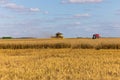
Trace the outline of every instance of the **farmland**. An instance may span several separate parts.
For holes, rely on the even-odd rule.
[[[98,39],[94,40],[90,39],[20,39],[2,40],[1,38],[0,43],[0,80],[119,80],[120,78],[120,48],[119,50],[120,39],[118,38],[109,38],[111,39],[105,38],[107,39]],[[52,47],[47,47],[46,49],[46,44],[48,44],[48,46],[52,45]],[[105,47],[102,45],[107,45],[107,47],[103,48]],[[100,47],[98,50],[98,46],[102,46],[104,47]],[[81,45],[83,46],[85,47],[81,47]]]
[[[118,38],[109,38],[93,39],[88,38],[84,39],[83,38],[79,39],[76,39],[72,38],[74,39],[7,39],[9,40],[1,39],[0,42],[0,49],[49,49],[47,48],[52,49],[58,49],[65,48],[80,49],[120,49],[120,39]]]

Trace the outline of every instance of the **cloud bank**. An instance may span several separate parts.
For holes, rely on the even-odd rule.
[[[80,3],[78,4],[83,3],[99,3],[103,1],[104,0],[62,0],[62,3]]]
[[[41,10],[38,8],[28,8],[22,5],[17,5],[16,3],[10,2],[6,0],[0,0],[0,6],[3,8],[9,9],[14,11],[23,12],[39,12]]]

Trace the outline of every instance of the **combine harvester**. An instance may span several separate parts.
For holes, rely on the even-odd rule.
[[[93,34],[92,39],[96,39],[100,38],[100,34]]]
[[[62,33],[58,32],[57,31],[56,35],[51,37],[52,38],[59,38],[63,39],[64,38]]]

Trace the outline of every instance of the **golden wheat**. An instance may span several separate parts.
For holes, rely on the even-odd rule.
[[[0,40],[0,49],[49,49],[47,48],[56,49],[66,48],[79,49],[98,49],[96,50],[103,49],[120,49],[120,39],[118,38],[108,38],[94,39],[96,40],[87,38],[85,39],[18,39],[4,40]]]
[[[119,80],[120,78],[120,50],[100,50],[86,49],[88,50],[82,49],[40,49],[27,49],[21,50],[23,49],[17,50],[6,49],[1,49],[0,52],[0,80]]]
[[[105,38],[107,39],[95,39],[97,40],[89,39],[20,39],[22,40],[17,39],[5,40],[0,40],[0,80],[119,80],[120,78],[120,50],[115,46],[119,47],[120,41],[120,39],[111,39]],[[47,47],[49,48],[44,48]],[[100,49],[102,50],[97,50]]]

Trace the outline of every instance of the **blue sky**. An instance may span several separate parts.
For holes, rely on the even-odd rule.
[[[57,32],[61,32],[63,33],[65,37],[90,37],[95,33],[99,33],[101,36],[106,37],[120,37],[120,4],[119,6],[120,0],[51,0],[53,1],[49,0],[0,0],[0,37],[4,36],[21,37],[34,37],[47,38],[53,35]]]

